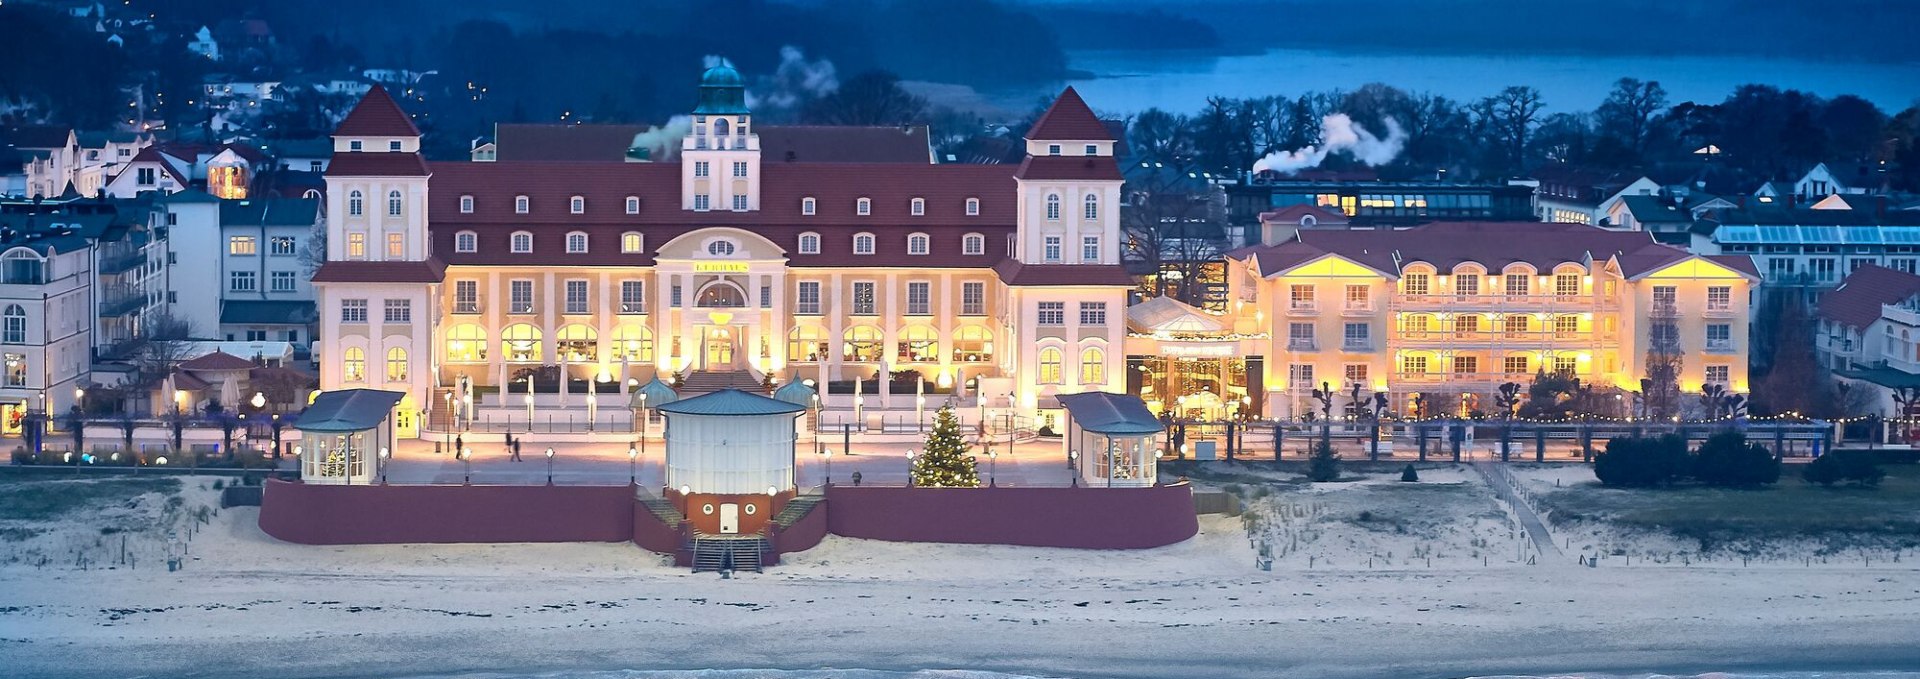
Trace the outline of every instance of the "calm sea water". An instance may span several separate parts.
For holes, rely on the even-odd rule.
[[[1200,109],[1208,96],[1250,97],[1338,89],[1351,90],[1370,82],[1381,82],[1411,91],[1428,91],[1463,100],[1478,99],[1508,85],[1530,85],[1540,90],[1550,111],[1590,110],[1603,100],[1614,81],[1624,76],[1660,81],[1673,101],[1720,102],[1739,84],[1757,82],[1810,91],[1826,97],[1850,92],[1873,101],[1892,114],[1920,99],[1920,64],[1879,64],[1731,56],[1531,55],[1416,54],[1281,49],[1259,54],[1223,57],[1140,51],[1079,51],[1070,53],[1070,67],[1092,73],[1092,79],[1070,81],[1090,103],[1102,111],[1131,112],[1154,106],[1187,113]],[[1032,105],[1036,92],[1007,97],[1006,104],[1020,111]]]
[[[520,674],[478,673],[414,677],[405,679],[1069,679],[1065,678],[963,670],[927,670],[907,672],[853,669],[839,670],[742,670],[603,671]],[[1476,679],[1920,679],[1920,673],[1900,672],[1800,672],[1778,673],[1707,673],[1694,675],[1581,673],[1544,675],[1503,675],[1471,678]]]

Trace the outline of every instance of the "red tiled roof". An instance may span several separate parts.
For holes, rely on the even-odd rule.
[[[1070,85],[1063,92],[1027,133],[1026,138],[1032,140],[1059,140],[1068,141],[1101,140],[1111,141],[1113,137],[1090,108]]]
[[[426,176],[430,173],[427,163],[416,153],[382,152],[336,152],[332,156],[325,172],[325,176],[354,176],[399,177]]]
[[[996,264],[993,269],[1004,284],[1014,286],[1130,286],[1135,282],[1120,265],[1024,264],[1008,258]]]
[[[330,261],[323,264],[314,274],[311,280],[316,283],[345,282],[420,283],[438,283],[445,279],[446,264],[435,258],[419,262]]]
[[[1548,271],[1561,264],[1575,264],[1619,258],[1624,272],[1630,276],[1690,256],[1684,249],[1656,243],[1649,233],[1614,231],[1580,224],[1519,222],[1437,222],[1407,230],[1308,230],[1300,232],[1300,239],[1281,244],[1249,247],[1227,254],[1237,259],[1256,258],[1263,276],[1332,253],[1380,271],[1396,274],[1408,264],[1427,263],[1443,273],[1462,263],[1476,263],[1495,273],[1512,263],[1526,263],[1538,271]]]
[[[335,130],[334,136],[401,137],[416,137],[421,135],[410,117],[381,85],[374,84]]]
[[[187,370],[196,371],[212,371],[250,369],[256,367],[254,363],[247,359],[220,351],[216,351],[181,363],[180,367]]]
[[[172,373],[175,390],[198,391],[203,391],[210,388],[211,384],[183,370],[176,368]]]
[[[185,188],[190,182],[161,151],[154,146],[148,146],[137,152],[122,168],[121,173],[114,176],[116,180],[122,175],[135,170],[134,166],[144,163],[151,163],[156,164],[180,186]]]
[[[1110,156],[1029,156],[1022,162],[1014,176],[1029,180],[1123,180],[1122,175],[1115,160]]]
[[[1882,305],[1897,304],[1920,293],[1920,276],[1873,264],[1865,264],[1846,277],[1838,288],[1822,296],[1817,313],[1822,318],[1856,328],[1866,328],[1882,316]]]

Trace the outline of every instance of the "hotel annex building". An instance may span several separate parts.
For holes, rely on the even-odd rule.
[[[519,160],[428,162],[419,155],[420,133],[392,98],[377,86],[337,128],[327,179],[327,261],[313,274],[321,325],[316,351],[323,390],[363,387],[404,392],[397,428],[404,437],[418,432],[417,414],[524,424],[528,417],[630,421],[634,393],[650,382],[704,374],[722,383],[815,381],[830,421],[880,418],[957,398],[964,417],[1052,414],[1059,394],[1128,390],[1157,408],[1195,417],[1296,417],[1307,411],[1306,392],[1324,382],[1395,395],[1451,391],[1470,401],[1541,369],[1574,371],[1592,383],[1635,385],[1649,347],[1683,353],[1683,388],[1716,381],[1745,392],[1747,288],[1755,279],[1745,258],[1702,258],[1638,235],[1571,225],[1436,224],[1405,231],[1317,231],[1267,225],[1260,244],[1229,256],[1230,311],[1218,316],[1162,298],[1127,306],[1134,284],[1121,266],[1121,179],[1110,132],[1071,88],[1031,128],[1021,165],[934,164],[928,155],[868,152],[861,131],[899,135],[896,128],[759,127],[747,107],[741,76],[723,66],[704,73],[691,128],[673,159]]]

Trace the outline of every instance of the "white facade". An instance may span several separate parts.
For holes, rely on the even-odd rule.
[[[706,415],[667,413],[664,436],[666,447],[666,486],[686,493],[727,495],[790,491],[794,488],[796,430],[793,414],[746,416]]]

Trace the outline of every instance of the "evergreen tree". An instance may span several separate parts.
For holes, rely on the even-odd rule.
[[[1308,461],[1307,477],[1310,482],[1328,482],[1337,481],[1340,475],[1339,456],[1328,442],[1323,441],[1314,443]]]
[[[925,440],[922,452],[914,457],[910,472],[914,486],[927,487],[977,487],[979,484],[975,458],[969,454],[969,447],[962,435],[959,423],[950,406],[942,408],[937,412],[933,428]]]

